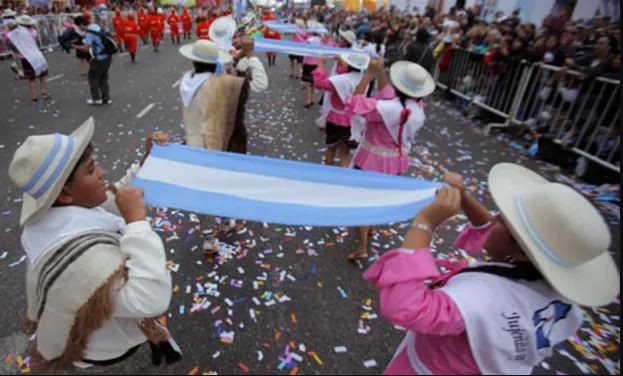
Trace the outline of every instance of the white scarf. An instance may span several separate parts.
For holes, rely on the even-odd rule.
[[[391,100],[379,100],[377,103],[377,110],[380,114],[383,120],[385,126],[396,145],[398,145],[398,141],[400,126],[400,119],[403,107],[398,97]],[[425,120],[425,116],[424,112],[418,103],[414,100],[408,99],[405,107],[412,111],[404,126],[402,136],[402,143],[403,155],[408,155],[417,132],[423,125]],[[363,138],[367,124],[367,120],[362,116],[353,116],[351,119],[351,138],[356,141],[361,142]]]
[[[196,93],[204,82],[214,74],[209,72],[191,74],[193,73],[188,71],[183,77],[180,83],[180,93],[182,101],[186,109],[189,109],[193,99]]]
[[[44,56],[38,48],[32,35],[26,27],[19,26],[7,35],[11,42],[19,51],[30,64],[35,72],[36,76],[38,76],[48,68],[48,64]]]
[[[320,117],[316,119],[316,124],[321,127],[326,126],[326,118],[331,109],[330,98],[330,91],[325,91],[323,95],[323,102]],[[335,75],[337,70],[337,61],[334,61],[331,68],[329,72],[329,77]]]
[[[521,280],[516,281],[495,275],[477,272],[454,275],[441,290],[452,299],[461,313],[465,324],[470,347],[476,363],[483,374],[530,374],[533,367],[552,354],[555,345],[574,335],[582,324],[582,312],[577,305],[567,301],[558,294],[544,281],[529,282]],[[409,355],[413,365],[417,366],[417,353],[410,350]]]
[[[73,206],[65,207],[52,207],[39,221],[25,226],[21,238],[23,247],[33,267],[48,253],[54,250],[72,238],[93,231],[122,232],[126,222],[120,217],[105,211],[102,207],[88,208]]]
[[[355,89],[363,77],[363,73],[359,72],[354,72],[352,71],[344,74],[335,75],[329,78],[329,80],[335,88],[335,92],[344,104],[348,98],[353,95]]]

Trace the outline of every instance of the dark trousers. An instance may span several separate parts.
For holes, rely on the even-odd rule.
[[[112,60],[111,56],[108,59],[100,60],[91,59],[89,68],[88,79],[90,87],[91,97],[94,100],[102,99],[104,101],[110,100],[108,77],[108,73]]]

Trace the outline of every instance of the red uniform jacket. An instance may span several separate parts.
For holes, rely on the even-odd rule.
[[[138,25],[140,30],[139,31],[142,38],[146,35],[149,28],[148,16],[146,12],[142,9],[138,12]]]
[[[124,21],[124,39],[127,50],[132,53],[136,53],[139,33],[139,28],[133,17]]]
[[[170,14],[167,19],[167,23],[169,24],[170,30],[172,36],[178,36],[179,34],[179,19],[175,12],[171,14]]]
[[[162,34],[160,26],[160,17],[156,14],[150,14],[148,17],[148,22],[149,30],[152,41],[153,42],[157,42],[161,41],[162,35]]]
[[[163,13],[158,13],[157,16],[161,34],[164,34],[165,29],[165,25],[166,17]]]
[[[211,23],[210,21],[204,21],[197,24],[197,37],[200,39],[209,39],[209,30]]]
[[[184,10],[181,16],[181,20],[183,28],[183,32],[186,33],[191,31],[192,20],[188,11]]]
[[[117,43],[120,44],[123,40],[124,20],[120,12],[117,12],[115,16],[112,21],[113,27],[115,31],[115,35]]]

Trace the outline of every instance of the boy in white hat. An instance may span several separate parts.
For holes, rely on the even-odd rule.
[[[83,368],[111,366],[131,357],[149,358],[150,341],[154,365],[164,356],[168,363],[179,359],[180,353],[168,332],[155,318],[167,311],[171,295],[171,276],[166,267],[163,243],[148,223],[141,190],[128,185],[140,168],[139,164],[132,165],[125,177],[111,187],[113,193],[105,188],[102,170],[95,161],[91,141],[94,131],[94,120],[90,118],[71,135],[54,134],[31,136],[17,149],[9,168],[10,179],[24,192],[20,223],[24,227],[21,238],[22,245],[28,257],[27,281],[27,331],[37,333],[32,364],[44,371],[56,372],[72,365]],[[149,154],[152,142],[167,143],[168,135],[159,134],[148,137],[145,155]]]
[[[244,110],[249,91],[255,85],[259,85],[263,82],[267,87],[267,81],[262,67],[263,80],[256,73],[260,70],[248,65],[249,77],[240,77],[233,75],[225,74],[225,66],[232,63],[232,56],[212,41],[201,39],[193,43],[182,46],[179,50],[182,55],[193,62],[193,71],[185,73],[180,82],[180,94],[183,106],[183,121],[186,145],[214,150],[246,153],[247,138],[246,129],[244,125]],[[214,236],[207,236],[203,246],[208,260],[213,261],[219,244]],[[226,225],[220,228],[225,231],[232,230],[235,226],[235,221],[231,218]],[[202,221],[204,225],[208,223],[210,217],[202,215]],[[252,43],[242,50],[252,51]],[[208,235],[212,230],[205,230],[203,234]],[[255,58],[260,65],[259,59]]]
[[[489,174],[489,190],[501,215],[494,216],[465,189],[460,174],[447,174],[445,180],[450,186],[438,191],[435,201],[418,212],[401,248],[386,253],[365,272],[364,278],[374,283],[380,291],[381,311],[386,320],[407,330],[407,335],[386,370],[385,374],[530,374],[535,366],[551,355],[555,346],[575,334],[582,324],[583,314],[579,306],[602,306],[614,301],[619,293],[620,280],[617,266],[608,251],[611,239],[607,225],[597,210],[588,200],[568,186],[549,182],[531,170],[511,163],[502,163],[493,167]],[[438,226],[458,213],[461,208],[470,222],[456,241],[456,246],[468,252],[487,252],[489,259],[469,267],[464,263],[436,262],[429,247]],[[443,265],[449,272],[441,274],[436,265]]]

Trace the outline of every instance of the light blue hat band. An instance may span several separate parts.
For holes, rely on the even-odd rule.
[[[529,234],[531,238],[536,244],[541,252],[557,264],[563,267],[568,268],[572,268],[576,266],[576,264],[571,263],[566,260],[562,259],[553,249],[551,249],[539,235],[529,219],[524,206],[521,196],[515,196],[515,203],[522,223],[525,227]]]

